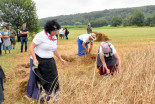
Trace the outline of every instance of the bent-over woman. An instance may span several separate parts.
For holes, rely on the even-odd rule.
[[[57,47],[57,39],[55,35],[57,31],[61,28],[59,24],[54,20],[50,20],[49,22],[48,20],[44,27],[44,30],[37,34],[36,35],[32,42],[30,46],[30,50],[32,57],[31,55],[30,62],[30,75],[27,86],[27,96],[35,99],[38,100],[40,93],[39,89],[37,85],[37,81],[43,87],[48,94],[51,94],[52,92],[57,93],[55,92],[59,91],[58,74],[56,64],[54,59],[54,55],[60,60],[62,64],[66,64],[66,61],[62,59],[58,52]],[[38,66],[38,68],[39,76],[35,76],[36,74],[32,71],[32,67],[34,66]]]
[[[87,54],[91,52],[93,45],[94,40],[96,40],[96,34],[92,33],[88,34],[83,34],[78,37],[78,56],[82,56]],[[90,42],[90,47],[88,51],[88,45]]]
[[[121,72],[121,61],[120,57],[116,51],[116,50],[112,44],[108,42],[103,41],[103,43],[102,41],[98,51],[97,60],[97,67],[99,70],[100,75],[112,74],[112,76],[115,71]]]

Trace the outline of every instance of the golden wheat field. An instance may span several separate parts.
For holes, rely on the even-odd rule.
[[[94,42],[94,46],[91,54],[83,57],[78,57],[77,54],[78,49],[76,39],[77,36],[86,31],[87,30],[70,30],[69,38],[72,39],[68,41],[58,40],[58,50],[61,55],[67,62],[66,66],[61,65],[57,58],[55,58],[59,75],[59,80],[61,91],[57,94],[59,94],[60,98],[56,104],[155,104],[155,28],[117,28],[115,29],[96,29],[96,31],[103,32],[111,39],[110,41],[115,47],[121,58],[122,62],[122,73],[117,73],[113,76],[100,76],[96,67],[96,57],[98,49],[100,42]],[[24,95],[26,95],[26,85],[28,80],[30,68],[29,62],[30,56],[29,52],[21,54],[20,51],[20,44],[18,43],[16,49],[19,51],[13,51],[13,53],[8,56],[4,55],[0,57],[0,63],[5,71],[6,75],[5,86],[4,84],[5,92],[5,102],[2,104],[40,104],[37,102],[32,99],[29,100],[24,98]],[[52,104],[54,97],[47,104]]]

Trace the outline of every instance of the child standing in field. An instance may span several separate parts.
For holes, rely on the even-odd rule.
[[[3,84],[3,80],[5,77],[5,75],[1,66],[0,67],[0,104],[4,101],[4,95],[3,90],[4,92]]]

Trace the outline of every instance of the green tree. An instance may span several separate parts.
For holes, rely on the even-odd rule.
[[[127,13],[126,19],[125,19],[127,23],[127,26],[131,26],[132,24],[132,14],[130,12],[128,15]]]
[[[111,22],[111,26],[115,26],[114,27],[118,26],[122,24],[122,18],[120,16],[116,16],[112,18]]]
[[[99,18],[99,19],[91,21],[91,25],[94,27],[98,27],[107,26],[108,24],[106,19],[104,18]]]
[[[82,23],[80,22],[75,22],[74,25],[82,25]]]
[[[155,24],[155,11],[152,16],[152,20],[151,24]]]
[[[138,26],[143,26],[144,24],[144,17],[145,19],[144,14],[142,11],[138,10],[136,10],[133,15],[132,18],[132,24]]]
[[[25,23],[26,23],[28,28],[30,32],[37,32],[39,28],[38,17],[36,13],[36,8],[35,3],[31,0],[0,0],[0,8],[1,12],[0,16],[2,20],[1,22],[11,25],[16,28],[21,28],[22,24]]]
[[[152,23],[152,19],[153,18],[149,17],[145,20],[145,25],[148,26],[150,26]]]
[[[124,28],[126,26],[128,26],[127,20],[123,20],[122,25],[123,23]]]

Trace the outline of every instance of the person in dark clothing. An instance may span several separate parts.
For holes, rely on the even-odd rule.
[[[68,40],[68,36],[69,32],[67,28],[63,28],[65,29],[65,35],[67,40]]]
[[[92,29],[91,24],[88,24],[87,29],[87,34],[88,34],[92,33]]]
[[[99,48],[97,58],[97,67],[99,70],[100,75],[104,75],[109,74],[113,75],[115,71],[117,71],[121,73],[121,61],[120,57],[116,51],[116,50],[112,44],[108,42],[104,41],[102,43],[101,41],[101,46]]]
[[[4,99],[4,95],[3,90],[4,92],[3,83],[3,79],[5,79],[5,75],[1,66],[0,67],[0,104],[6,99]]]
[[[49,22],[48,20],[44,27],[44,30],[38,33],[34,38],[30,46],[31,57],[30,60],[30,74],[27,86],[27,97],[29,98],[33,98],[37,100],[39,99],[40,95],[40,90],[38,87],[37,82],[42,86],[45,91],[48,97],[53,91],[55,93],[60,90],[59,89],[58,74],[56,64],[54,59],[54,55],[59,59],[62,64],[66,64],[66,61],[62,59],[57,50],[57,39],[55,35],[60,28],[61,28],[59,24],[54,20],[50,20]],[[33,67],[36,66],[38,67],[37,70],[39,73],[39,75],[33,71]]]
[[[17,40],[19,43],[21,39],[19,38],[21,38],[20,31],[18,28],[16,32],[17,36]]]
[[[28,36],[28,32],[29,34],[27,27],[26,29],[26,24],[23,24],[23,28],[20,30],[21,38],[21,54],[23,51],[23,46],[25,42],[25,52],[27,52],[27,46]]]

